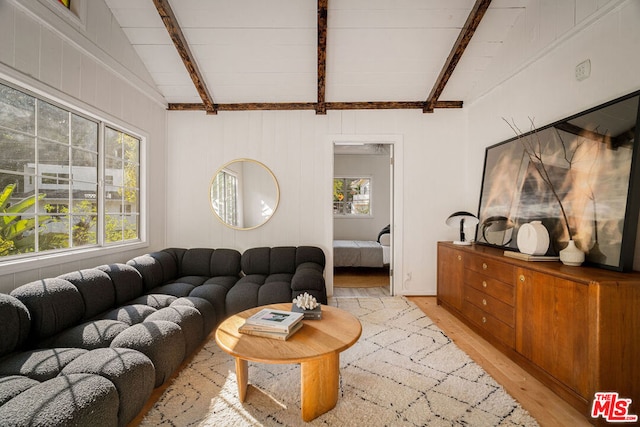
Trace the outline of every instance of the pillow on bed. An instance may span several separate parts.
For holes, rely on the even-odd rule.
[[[390,241],[391,235],[389,234],[383,234],[382,236],[381,234],[379,241],[382,246],[390,246]]]
[[[377,241],[380,243],[381,243],[381,236],[385,235],[390,233],[390,224],[389,224],[380,231],[378,235]]]

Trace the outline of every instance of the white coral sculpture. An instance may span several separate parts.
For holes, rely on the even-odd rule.
[[[311,310],[315,308],[319,305],[315,297],[314,297],[306,292],[298,296],[292,301],[300,308],[306,310]]]

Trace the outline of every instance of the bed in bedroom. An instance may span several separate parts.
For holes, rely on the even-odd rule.
[[[334,240],[333,245],[334,267],[384,267],[389,265],[391,253],[390,242],[390,234],[382,234],[377,241],[345,240]]]

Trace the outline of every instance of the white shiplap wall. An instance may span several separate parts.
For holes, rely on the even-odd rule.
[[[110,262],[121,262],[152,248],[158,249],[164,246],[165,216],[165,193],[164,182],[166,162],[166,106],[141,62],[102,0],[80,0],[82,13],[80,18],[73,18],[54,1],[44,0],[0,0],[0,78],[29,89],[88,114],[100,117],[120,127],[144,137],[147,148],[144,179],[147,183],[149,220],[146,225],[149,245],[117,251],[101,250],[91,254],[75,255],[70,254],[23,263],[0,263],[0,292],[7,292],[22,284],[45,277],[52,277],[66,272]]]
[[[330,135],[349,136],[388,135],[402,142],[402,168],[396,173],[401,182],[403,204],[399,220],[403,231],[400,248],[402,277],[396,277],[396,292],[403,294],[435,294],[436,240],[455,238],[456,231],[445,227],[444,220],[454,209],[476,211],[485,147],[511,136],[502,123],[501,116],[519,118],[534,114],[540,123],[552,121],[640,88],[637,78],[640,6],[637,0],[550,1],[534,0],[528,6],[530,12],[514,25],[515,42],[505,44],[494,70],[501,71],[498,80],[491,80],[497,72],[489,72],[476,100],[463,110],[439,110],[427,116],[418,111],[331,111],[325,116],[317,116],[312,112],[234,112],[208,116],[200,112],[173,112],[166,115],[158,95],[131,48],[101,0],[86,0],[87,18],[83,29],[70,24],[50,13],[40,0],[0,0],[0,73],[71,100],[89,110],[103,113],[146,134],[150,148],[147,155],[151,246],[201,246],[246,248],[259,245],[316,244],[325,249],[330,263],[333,220],[331,210],[332,153]],[[208,185],[213,174],[221,164],[238,157],[252,157],[270,166],[281,184],[281,203],[273,219],[263,227],[249,232],[231,230],[215,220],[207,200]],[[131,251],[94,259],[84,258],[5,274],[0,266],[0,291],[36,278],[55,275],[64,271],[130,257]],[[579,84],[573,80],[574,65],[588,57],[592,62],[592,76]],[[553,37],[548,38],[550,20],[554,21]],[[331,287],[331,272],[326,272]]]
[[[402,140],[403,157],[397,161],[403,166],[397,172],[404,205],[398,218],[405,230],[399,250],[402,275],[396,278],[396,292],[400,294],[435,294],[436,240],[455,238],[455,232],[444,225],[445,218],[454,210],[465,209],[475,210],[477,201],[463,202],[465,169],[459,166],[466,153],[464,134],[466,119],[464,110],[442,110],[432,114],[424,114],[420,111],[331,111],[325,116],[318,116],[312,111],[294,112],[222,112],[215,116],[208,116],[201,112],[169,112],[169,146],[167,243],[172,246],[199,246],[232,247],[242,250],[255,246],[298,245],[318,245],[324,249],[330,266],[332,262],[333,218],[331,204],[333,168],[333,138],[356,136],[361,139],[373,134],[377,139]],[[230,160],[243,157],[253,158],[262,162],[273,171],[280,185],[281,198],[278,210],[267,224],[254,230],[238,231],[225,227],[213,216],[208,199],[208,189],[212,176],[220,166]],[[326,273],[331,292],[332,276],[330,267]]]
[[[475,212],[477,208],[485,147],[510,137],[501,117],[525,118],[532,113],[542,123],[561,118],[639,88],[640,82],[634,74],[640,60],[636,47],[640,39],[637,23],[640,16],[640,3],[636,1],[563,2],[573,11],[559,14],[549,1],[534,0],[530,3],[531,11],[512,30],[517,34],[540,35],[544,40],[505,45],[498,62],[502,80],[463,110],[437,110],[432,116],[416,111],[331,111],[325,116],[315,116],[313,112],[265,112],[221,113],[217,117],[196,113],[169,113],[169,203],[167,241],[176,245],[217,245],[245,248],[257,245],[290,244],[316,244],[324,248],[331,264],[332,216],[330,206],[332,167],[331,141],[326,135],[395,135],[403,141],[402,169],[399,174],[403,203],[401,221],[403,233],[400,250],[402,277],[396,277],[396,291],[400,294],[434,294],[436,290],[436,241],[456,238],[456,231],[445,227],[444,220],[452,211],[463,209]],[[272,220],[264,227],[248,232],[230,230],[214,219],[207,202],[207,187],[212,175],[221,164],[235,157],[253,157],[271,167],[281,184],[282,203]],[[575,64],[587,58],[592,60],[592,77],[578,84],[573,77]],[[551,37],[544,32],[551,18],[558,32]],[[331,274],[328,270],[328,282],[331,287]]]
[[[512,130],[503,122],[502,117],[512,120],[526,128],[528,124],[528,116],[534,118],[536,125],[541,126],[551,123],[640,89],[640,78],[637,71],[640,67],[640,25],[640,2],[636,0],[616,1],[585,1],[567,2],[573,9],[562,14],[568,22],[556,24],[557,33],[548,39],[549,44],[542,48],[535,40],[517,42],[526,34],[547,37],[543,32],[545,19],[560,18],[550,13],[555,9],[548,2],[537,0],[530,3],[539,5],[526,12],[513,30],[517,35],[515,42],[507,45],[495,65],[496,69],[502,68],[504,81],[469,106],[469,159],[479,159],[468,163],[472,177],[479,177],[470,181],[467,198],[478,198],[480,189],[480,180],[485,147],[513,137]],[[591,76],[582,82],[575,79],[575,66],[588,58],[591,62]],[[512,60],[517,57],[524,61],[532,59],[524,69]],[[636,249],[636,260],[633,268],[640,271],[640,249]]]

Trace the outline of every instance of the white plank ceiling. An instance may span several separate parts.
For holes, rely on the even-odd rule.
[[[171,0],[170,3],[215,104],[317,102],[317,0]],[[325,102],[426,101],[474,4],[475,0],[328,0]],[[168,103],[202,103],[201,99],[156,9],[152,0],[106,0],[107,4],[145,64]],[[500,47],[517,17],[523,11],[526,0],[493,0],[463,56],[439,99],[445,101],[465,101]]]

